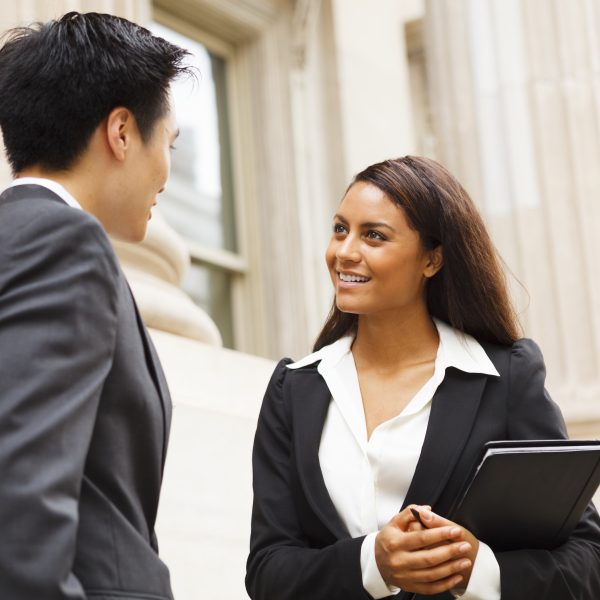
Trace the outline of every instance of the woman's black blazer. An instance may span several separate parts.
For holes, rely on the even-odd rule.
[[[352,538],[336,511],[325,485],[318,459],[319,443],[331,395],[315,364],[292,370],[285,367],[291,361],[285,358],[277,366],[266,391],[258,422],[253,451],[254,497],[250,551],[247,564],[246,587],[252,600],[368,600],[371,596],[363,589],[360,562],[360,551],[363,537]],[[433,397],[429,423],[417,467],[404,503],[430,504],[437,513],[444,515],[451,508],[486,441],[510,439],[553,439],[566,437],[565,425],[559,410],[544,389],[545,368],[539,348],[531,340],[523,339],[508,347],[481,343],[501,377],[465,373],[452,367]],[[502,600],[600,600],[600,520],[594,507],[590,504],[569,540],[554,550],[523,550],[495,553],[500,566]],[[447,593],[435,596],[415,596],[420,599],[431,598],[449,600],[452,596]],[[407,600],[413,595],[401,592],[396,599]]]

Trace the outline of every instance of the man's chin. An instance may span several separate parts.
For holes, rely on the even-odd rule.
[[[147,228],[145,225],[144,227],[133,230],[125,231],[118,231],[108,232],[111,237],[115,239],[123,242],[134,243],[138,243],[144,240],[146,236]]]

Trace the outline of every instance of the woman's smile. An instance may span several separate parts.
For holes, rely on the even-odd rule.
[[[353,273],[345,271],[337,271],[338,280],[338,284],[346,284],[341,286],[350,288],[356,286],[350,284],[355,284],[360,285],[368,282],[371,278],[366,276]]]

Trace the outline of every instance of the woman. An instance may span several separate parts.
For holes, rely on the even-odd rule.
[[[409,156],[372,165],[354,178],[336,214],[326,260],[335,290],[334,306],[316,342],[314,353],[294,364],[286,358],[277,365],[263,401],[254,445],[254,500],[251,543],[246,585],[253,600],[354,600],[386,597],[397,593],[401,599],[428,597],[503,600],[600,599],[600,518],[591,504],[569,540],[558,549],[497,552],[477,540],[469,531],[445,519],[485,442],[498,439],[546,439],[567,437],[563,419],[544,389],[545,367],[536,343],[519,337],[519,331],[496,253],[477,210],[460,184],[438,162]],[[420,511],[426,529],[417,524],[410,507]]]

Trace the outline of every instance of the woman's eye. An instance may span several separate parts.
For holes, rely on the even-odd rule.
[[[333,226],[333,230],[334,234],[336,234],[345,233],[346,229],[345,226],[339,223],[335,223]]]
[[[369,230],[364,236],[368,239],[380,241],[385,241],[387,238],[382,234],[377,231],[371,230]]]

